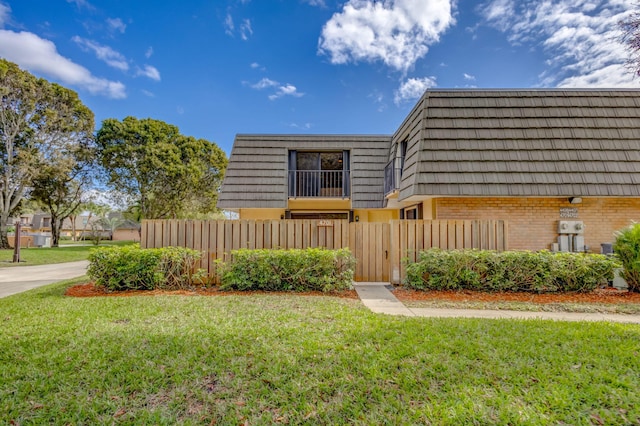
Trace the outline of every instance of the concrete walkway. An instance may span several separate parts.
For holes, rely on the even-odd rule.
[[[425,317],[454,318],[517,319],[546,319],[562,321],[603,321],[640,324],[640,315],[557,312],[537,312],[502,310],[453,309],[445,308],[408,308],[393,295],[389,288],[391,284],[382,282],[360,282],[353,285],[363,303],[367,307],[373,312],[394,315]]]
[[[87,261],[72,262],[55,264],[32,266],[20,266],[0,268],[0,298],[19,293],[59,281],[73,278],[85,275],[89,262]]]

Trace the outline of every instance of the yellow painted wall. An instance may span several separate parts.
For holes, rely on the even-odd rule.
[[[436,218],[437,216],[436,208],[436,204],[433,199],[431,199],[423,201],[423,219],[427,220],[431,220]]]
[[[399,219],[399,211],[389,209],[385,210],[381,209],[377,209],[375,210],[354,210],[354,219],[357,215],[360,222],[389,222],[390,220]]]
[[[246,220],[280,220],[285,213],[285,209],[239,209],[239,219]]]
[[[290,199],[288,202],[289,210],[294,211],[298,210],[311,211],[322,211],[327,210],[331,211],[340,210],[351,210],[351,201],[348,199],[297,199]]]

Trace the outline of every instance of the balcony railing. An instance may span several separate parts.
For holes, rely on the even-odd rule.
[[[403,162],[402,158],[395,158],[385,166],[384,177],[384,195],[386,196],[395,191],[399,189],[400,181],[401,179]]]
[[[349,171],[325,171],[289,170],[289,197],[298,198],[306,197],[327,198],[345,198],[350,196],[350,175]]]

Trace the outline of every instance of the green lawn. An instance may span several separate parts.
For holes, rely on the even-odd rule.
[[[356,300],[321,297],[266,295],[209,297],[198,296],[120,297],[77,299],[63,297],[64,283],[0,299],[0,424],[329,424],[452,424],[573,424],[634,424],[640,422],[640,326],[603,323],[563,323],[547,321],[407,318],[372,314]]]
[[[564,302],[552,303],[540,303],[509,301],[462,301],[422,300],[420,301],[407,301],[403,302],[407,307],[414,308],[438,308],[471,309],[506,310],[525,311],[571,312],[592,313],[621,314],[627,314],[640,315],[640,304],[636,303],[571,303]]]
[[[87,259],[90,250],[98,247],[102,247],[110,245],[123,245],[132,244],[132,241],[102,241],[99,246],[92,245],[90,242],[86,242],[87,245],[73,245],[63,246],[56,248],[21,248],[20,253],[21,263],[12,263],[14,250],[0,250],[0,268],[10,266],[28,266],[78,261]]]

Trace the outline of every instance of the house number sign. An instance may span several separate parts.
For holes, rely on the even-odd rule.
[[[332,221],[328,220],[321,220],[318,222],[318,226],[322,226],[327,227],[333,226],[333,225]]]
[[[578,218],[578,209],[576,208],[560,208],[560,218]]]

